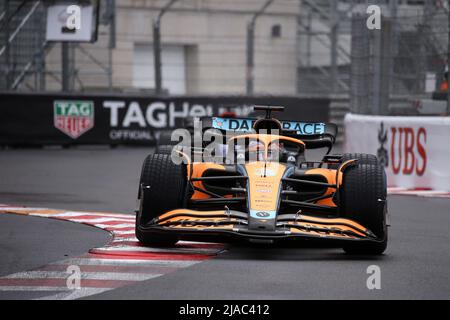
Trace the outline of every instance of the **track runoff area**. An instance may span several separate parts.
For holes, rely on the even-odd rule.
[[[56,209],[38,208],[0,204],[0,214],[14,214],[45,218],[82,224],[105,230],[111,234],[111,240],[105,245],[93,248],[82,255],[52,262],[32,270],[17,272],[0,277],[0,291],[21,292],[39,291],[51,293],[42,295],[37,299],[76,299],[94,295],[165,275],[186,268],[213,258],[230,249],[227,245],[215,243],[203,243],[183,241],[178,242],[175,247],[168,248],[143,246],[135,237],[135,219],[134,215],[118,213],[60,210]],[[396,195],[423,197],[450,197],[450,193],[438,193],[427,190],[409,190],[398,188],[389,188],[388,193]]]
[[[59,292],[46,296],[40,297],[40,299],[75,299],[96,294],[160,276],[198,263],[211,258],[223,251],[226,247],[221,244],[185,242],[180,242],[173,248],[154,248],[142,246],[134,236],[135,220],[133,215],[125,214],[71,211],[37,208],[15,207],[0,204],[0,213],[9,213],[48,218],[84,224],[104,230],[112,234],[112,240],[104,246],[93,248],[81,256],[53,262],[33,270],[15,273],[0,278],[0,291],[38,291]]]

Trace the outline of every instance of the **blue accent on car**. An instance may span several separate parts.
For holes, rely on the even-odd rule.
[[[254,218],[261,219],[275,219],[276,215],[276,211],[266,211],[254,210],[250,210],[250,216]]]
[[[282,128],[285,130],[295,130],[298,134],[303,135],[307,135],[324,134],[325,132],[325,124],[323,123],[310,123],[304,122],[286,121],[282,121]]]
[[[212,127],[216,129],[224,130],[228,131],[245,132],[252,132],[253,124],[256,120],[255,119],[235,118],[230,118],[212,117]],[[325,123],[300,122],[294,121],[281,121],[283,129],[296,131],[300,135],[306,135],[325,134]]]

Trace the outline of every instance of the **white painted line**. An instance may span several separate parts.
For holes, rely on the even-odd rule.
[[[183,267],[188,267],[203,261],[201,260],[148,260],[140,259],[142,260],[134,259],[109,259],[87,258],[74,258],[60,261],[53,263],[49,263],[52,265],[57,265],[61,264],[66,265],[77,265],[81,267],[83,265],[99,265],[122,266],[136,265],[139,266],[158,266]]]
[[[111,230],[123,228],[135,228],[135,224],[133,223],[125,223],[123,224],[112,225],[100,224],[95,224],[94,226],[98,228],[105,229],[109,229]]]
[[[220,243],[206,242],[202,242],[186,241],[180,241],[178,242],[177,243],[177,244],[184,245],[194,244],[194,245],[198,244],[207,245],[209,244],[216,245]]]
[[[66,287],[46,286],[0,286],[0,291],[67,291],[70,290]]]
[[[388,194],[391,195],[407,195],[411,196],[428,197],[450,198],[450,194],[448,191],[442,190],[423,190],[412,188],[390,187],[388,189]]]
[[[32,216],[39,217],[43,217],[47,218],[56,217],[56,214],[48,214],[34,213],[30,213],[27,215]]]
[[[387,190],[388,192],[392,192],[401,191],[408,190],[407,188],[399,187],[388,187]]]
[[[130,231],[114,231],[112,232],[116,235],[135,235],[135,233],[134,229]]]
[[[142,281],[161,276],[164,274],[132,273],[108,272],[80,272],[81,279],[98,280],[114,280],[137,281]],[[28,271],[24,272],[21,272],[2,277],[2,279],[67,279],[71,274],[66,272],[58,271]]]
[[[10,210],[11,211],[59,211],[59,210],[44,208],[39,208],[21,207],[2,207],[1,206],[0,211],[6,211]],[[49,215],[51,215],[50,213]]]
[[[128,237],[124,238],[114,238],[112,242],[111,241],[110,245],[115,245],[116,243],[127,242],[133,242],[140,243],[138,239],[135,237]]]
[[[83,223],[96,224],[106,222],[129,222],[131,221],[126,219],[112,218],[88,218],[86,219],[68,219],[66,220],[74,222]]]
[[[442,195],[448,193],[444,191],[428,190],[405,190],[403,191],[395,191],[394,194],[403,194],[418,195],[422,196],[423,195],[433,196],[434,195]]]
[[[90,212],[78,211],[80,212],[74,211],[66,211],[66,212],[55,214],[50,215],[52,216],[65,217],[79,216],[84,215],[89,215],[101,217],[121,218],[128,219],[135,219],[135,215],[124,214],[102,213],[94,212]]]
[[[117,245],[115,246],[107,246],[94,249],[97,250],[107,252],[123,251],[130,252],[155,252],[178,253],[189,253],[196,254],[215,253],[221,250],[214,248],[170,248],[171,247],[165,248],[146,247],[132,246],[125,246]]]
[[[33,300],[72,300],[101,293],[107,291],[112,290],[108,288],[83,288],[76,290],[72,290],[68,292],[63,292],[52,295],[41,297]]]
[[[420,195],[434,195],[445,194],[448,192],[441,190],[420,190],[413,192],[416,193]]]
[[[422,196],[426,197],[430,197],[445,198],[450,198],[450,194],[447,192],[443,194],[424,195]]]
[[[107,213],[95,212],[73,211],[66,211],[58,209],[43,208],[23,207],[13,207],[9,206],[5,207],[0,207],[0,211],[29,211],[31,215],[35,215],[49,217],[67,217],[85,215],[89,215],[101,217],[106,217],[124,219],[129,219],[133,220],[135,219],[134,215],[128,214],[121,214]],[[59,213],[41,213],[38,211],[62,211]]]

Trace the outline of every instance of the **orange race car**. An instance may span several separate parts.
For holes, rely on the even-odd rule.
[[[369,254],[382,254],[387,246],[386,199],[386,178],[384,170],[374,155],[358,154],[329,155],[337,133],[337,128],[335,124],[283,121],[271,117],[272,111],[282,111],[284,107],[271,107],[261,106],[254,109],[266,112],[266,116],[258,119],[222,118],[216,117],[202,120],[201,130],[214,130],[214,134],[227,133],[226,139],[213,150],[203,143],[200,148],[194,148],[190,142],[185,149],[181,145],[158,149],[159,153],[149,155],[144,162],[140,178],[136,224],[136,236],[144,244],[165,246],[174,244],[179,240],[222,242],[244,240],[256,243],[269,243],[286,240],[323,239],[334,241],[348,253]],[[327,153],[320,162],[308,161],[305,156],[305,149],[328,148]],[[214,155],[205,161],[203,154]]]

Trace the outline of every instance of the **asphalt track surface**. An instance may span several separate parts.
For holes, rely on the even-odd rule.
[[[159,277],[87,297],[87,299],[450,299],[450,198],[426,198],[410,196],[389,196],[388,200],[391,224],[389,246],[385,255],[380,257],[354,257],[346,255],[338,248],[308,247],[261,247],[249,246],[231,247],[225,252],[214,258]],[[75,149],[46,149],[0,150],[0,203],[77,210],[91,210],[130,213],[134,210],[139,172],[142,161],[151,150],[143,148],[116,148],[84,147]],[[104,245],[110,237],[106,232],[83,225],[34,217],[15,215],[0,215],[0,276],[34,268],[38,266],[86,252],[90,248]],[[366,285],[368,276],[367,269],[370,265],[378,265],[381,271],[381,290],[369,290]],[[2,291],[0,299],[35,298],[40,294]]]

